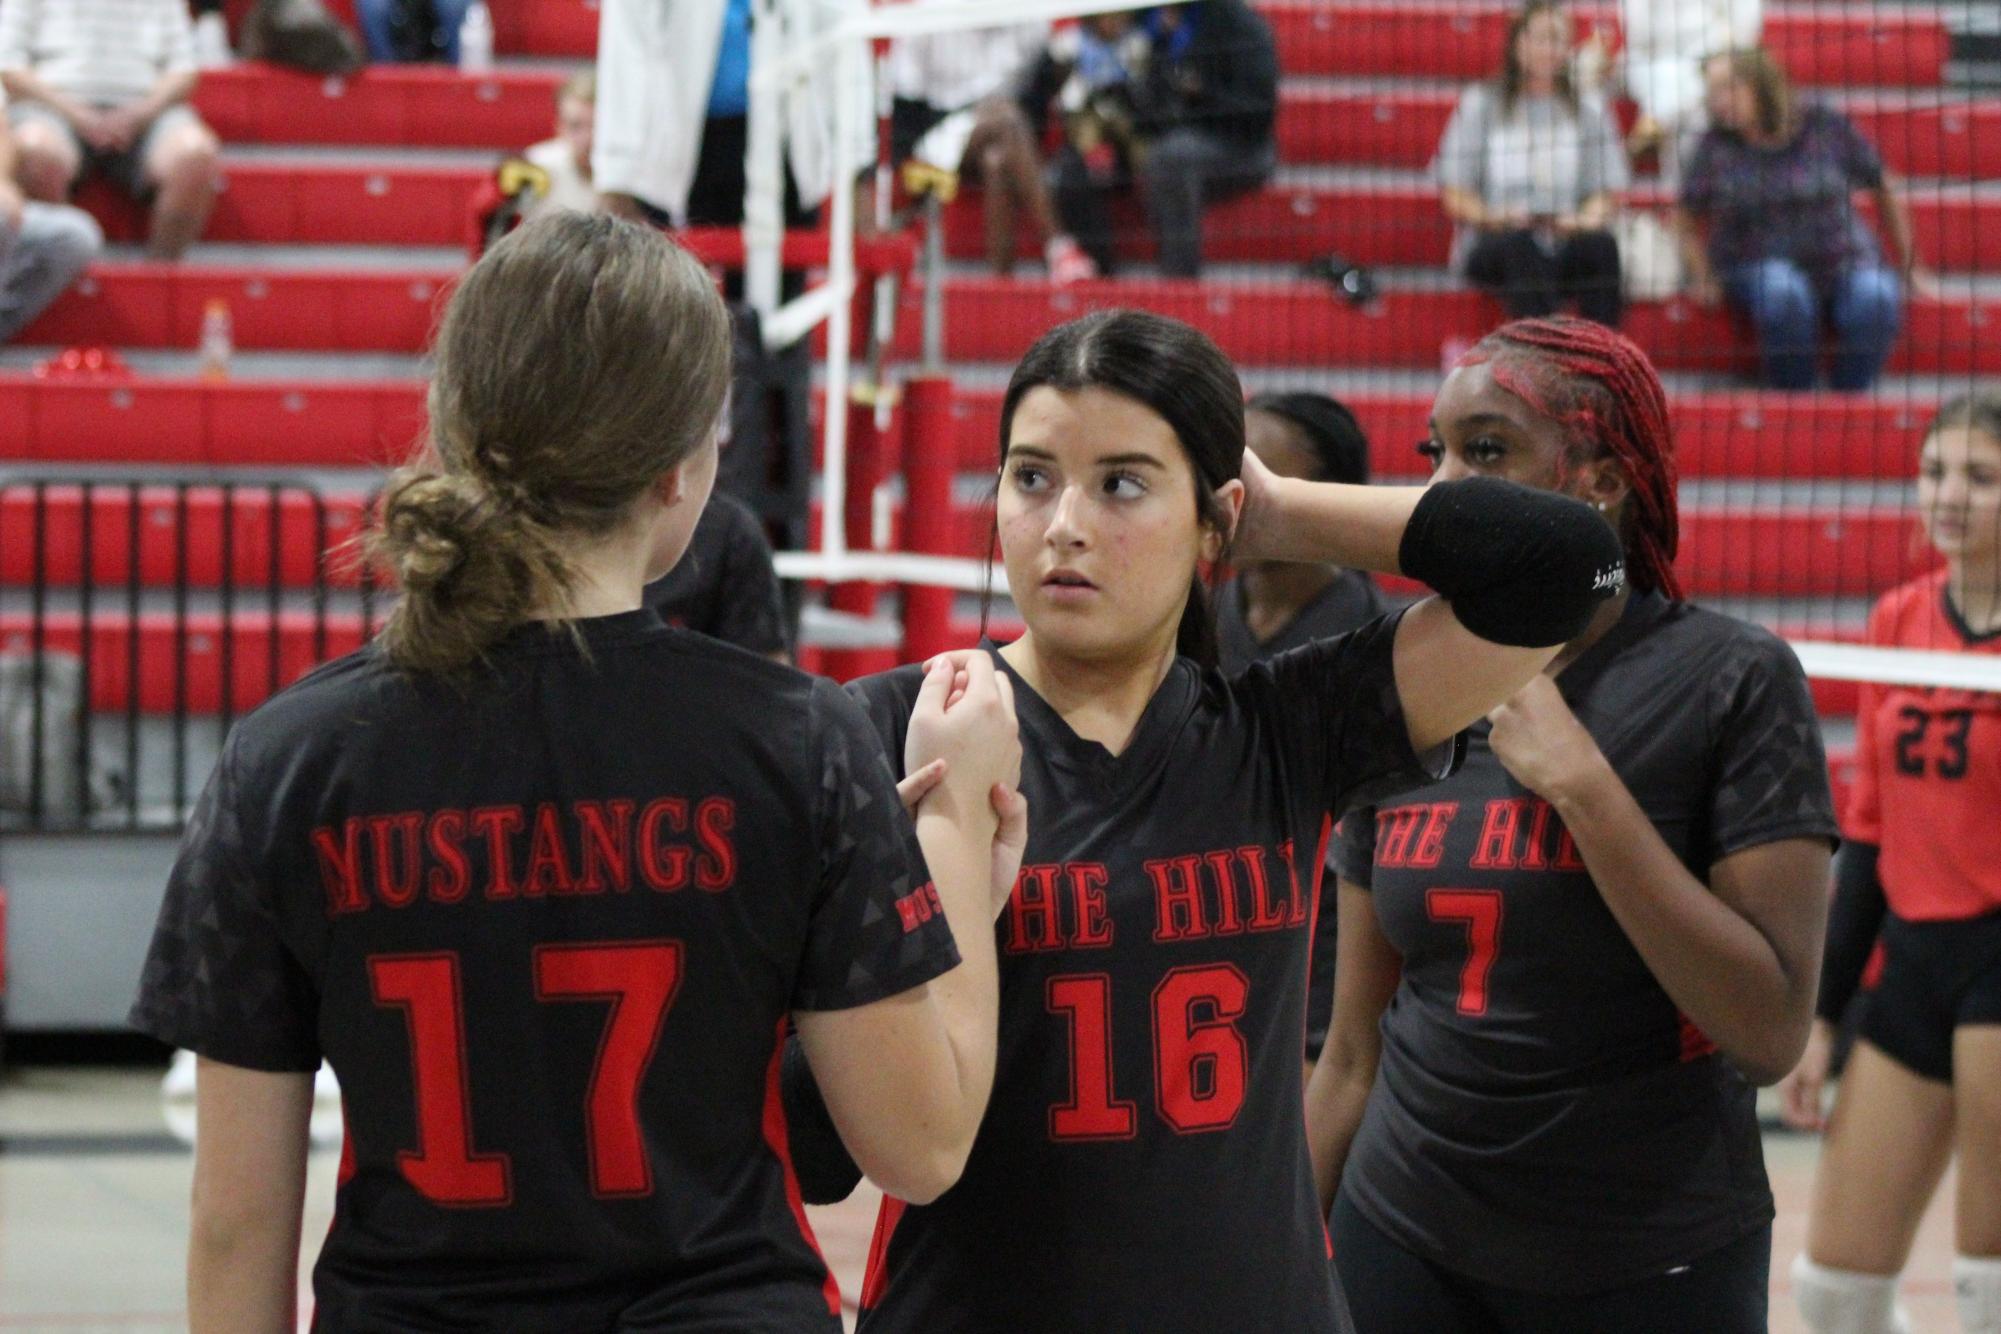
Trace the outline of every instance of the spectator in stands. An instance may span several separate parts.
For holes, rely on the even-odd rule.
[[[1815,385],[1822,323],[1831,324],[1836,341],[1827,379],[1836,390],[1861,391],[1875,383],[1899,331],[1905,288],[1852,203],[1856,189],[1873,192],[1903,275],[1917,296],[1935,297],[1937,284],[1918,257],[1907,203],[1884,168],[1880,155],[1845,116],[1823,103],[1796,100],[1782,71],[1768,52],[1755,48],[1716,55],[1705,67],[1707,109],[1712,122],[1688,169],[1677,217],[1692,296],[1706,306],[1725,301],[1750,318],[1758,334],[1765,384],[1776,389],[1807,390]]]
[[[645,587],[644,603],[659,613],[662,619],[782,663],[790,663],[787,627],[789,619],[774,569],[771,547],[753,512],[739,499],[717,490],[699,519],[686,553],[666,576]]]
[[[1144,72],[1149,50],[1148,37],[1127,11],[1088,16],[1053,35],[1026,80],[1022,100],[1037,128],[1053,101],[1061,119],[1063,141],[1049,169],[1060,226],[1075,237],[1099,274],[1110,275],[1119,268],[1111,216],[1111,199],[1131,186],[1137,150],[1132,86]]]
[[[202,234],[218,188],[218,142],[187,101],[198,81],[187,0],[6,0],[0,7],[0,80],[12,101],[9,109],[19,182],[31,199],[61,204],[83,170],[100,171],[132,196],[152,201],[148,252],[159,259],[177,259]]]
[[[455,66],[459,60],[459,34],[472,0],[355,0],[355,11],[371,60],[386,63],[409,63],[441,60]]]
[[[1621,82],[1638,107],[1639,116],[1626,142],[1634,157],[1658,148],[1662,177],[1671,186],[1677,186],[1690,155],[1708,125],[1704,104],[1703,61],[1717,53],[1758,45],[1762,29],[1762,0],[1620,0]],[[1599,77],[1585,77],[1590,86],[1597,87],[1610,58],[1609,28],[1602,24],[1580,54],[1580,70],[1598,70]]]
[[[1242,0],[1201,0],[1149,10],[1144,21],[1152,38],[1145,76],[1136,87],[1137,128],[1142,141],[1139,169],[1141,192],[1159,251],[1159,267],[1164,276],[1198,277],[1202,258],[1202,207],[1258,188],[1273,174],[1277,161],[1274,129],[1277,107],[1278,62],[1272,33],[1266,21]]]
[[[1050,278],[1060,285],[1096,276],[1096,265],[1056,220],[1030,121],[1021,104],[1022,80],[1049,40],[1047,24],[1031,24],[923,35],[896,40],[891,49],[892,111],[892,155],[897,162],[914,161],[934,171],[973,178],[981,184],[987,258],[996,275],[1010,274],[1016,257],[1015,214],[1026,212],[1042,239]]]
[[[592,174],[604,207],[621,216],[692,226],[734,226],[743,222],[752,16],[750,0],[601,0],[597,109]],[[864,61],[858,82],[842,86],[832,60],[819,60],[807,72],[804,92],[787,94],[783,129],[789,166],[783,185],[787,226],[807,225],[832,187],[832,123],[836,97],[854,99],[852,162],[873,163],[876,149],[872,86]],[[813,0],[778,0],[785,39],[803,40],[824,33],[840,13]],[[858,209],[857,224],[865,227],[869,215]]]
[[[70,205],[26,200],[14,179],[15,156],[11,139],[0,135],[0,343],[7,342],[75,281],[102,249],[104,236],[91,215]]]
[[[1449,122],[1434,165],[1445,213],[1457,226],[1452,266],[1476,285],[1498,296],[1512,318],[1548,316],[1570,301],[1582,316],[1615,328],[1624,313],[1619,249],[1610,229],[1619,194],[1628,184],[1628,167],[1616,125],[1602,98],[1578,92],[1571,75],[1572,19],[1555,0],[1530,0],[1509,25],[1500,77],[1467,89]]]
[[[524,157],[548,176],[548,190],[527,209],[526,219],[555,207],[587,212],[594,211],[598,203],[592,176],[592,156],[596,98],[596,74],[588,70],[572,77],[561,86],[556,98],[556,136],[526,149]]]

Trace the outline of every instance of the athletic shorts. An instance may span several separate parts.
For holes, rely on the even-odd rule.
[[[1768,1324],[1771,1229],[1769,1222],[1721,1248],[1662,1274],[1598,1292],[1549,1294],[1500,1287],[1464,1277],[1406,1249],[1368,1221],[1343,1192],[1337,1198],[1330,1225],[1336,1265],[1357,1334],[1765,1334]]]
[[[115,152],[100,152],[84,144],[68,121],[52,107],[36,101],[16,101],[9,104],[6,112],[13,129],[32,122],[48,125],[67,140],[81,164],[80,176],[99,172],[133,198],[147,198],[157,187],[146,178],[146,165],[154,148],[165,135],[184,125],[200,123],[197,113],[187,103],[177,103],[165,109],[149,124],[130,148]]]
[[[1884,963],[1881,980],[1865,1006],[1859,1035],[1899,1063],[1924,1078],[1950,1083],[1953,1072],[1952,1047],[1955,1030],[1962,1026],[2001,1024],[2001,911],[1967,919],[1909,922],[1888,913],[1883,928]]]

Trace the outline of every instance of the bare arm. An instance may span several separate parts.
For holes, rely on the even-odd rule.
[[[1908,199],[1900,184],[1886,173],[1875,194],[1883,224],[1901,272],[1907,276],[1913,294],[1926,299],[1936,299],[1938,295],[1937,279],[1925,264],[1917,246],[1913,221]]]
[[[931,714],[933,732],[979,729],[989,738],[985,744],[944,737],[945,775],[922,799],[915,821],[918,839],[962,960],[958,966],[918,988],[854,1009],[796,1014],[801,1044],[840,1137],[858,1166],[889,1194],[911,1202],[926,1203],[957,1182],[992,1090],[998,999],[994,930],[994,781],[1009,776],[991,763],[992,735],[1004,729],[1018,765],[1011,700],[985,654],[970,664],[965,696],[946,714],[943,702],[955,675],[949,663],[929,673],[912,724],[915,739]]]
[[[1374,1082],[1381,1049],[1381,1018],[1400,981],[1402,960],[1380,932],[1369,891],[1345,879],[1338,881],[1339,909],[1338,957],[1334,1006],[1328,1037],[1307,1088],[1306,1117],[1309,1147],[1323,1218],[1331,1208],[1347,1156]]]
[[[24,67],[0,71],[0,85],[4,87],[10,100],[19,101],[30,100],[44,103],[55,110],[74,125],[81,126],[94,120],[95,112],[84,104],[68,97],[46,83],[30,69]]]
[[[142,99],[125,108],[143,124],[149,123],[163,111],[192,97],[199,78],[198,70],[189,69],[166,73]]]
[[[1670,998],[1751,1080],[1774,1084],[1791,1071],[1805,1044],[1814,1006],[1828,899],[1829,848],[1818,839],[1785,839],[1738,852],[1715,862],[1706,885],[1682,864],[1550,682],[1541,678],[1495,714],[1491,745],[1511,774],[1550,802],[1564,822],[1607,906]]]
[[[1519,224],[1525,220],[1508,218],[1489,209],[1482,197],[1476,192],[1445,185],[1441,190],[1441,202],[1444,213],[1453,223],[1488,230]]]
[[[276,1074],[240,1068],[201,1058],[197,1066],[197,1134],[188,1261],[189,1322],[193,1334],[290,1334],[296,1327],[296,1296],[306,1157],[314,1077],[310,1074]]]
[[[1703,225],[1698,216],[1682,208],[1675,208],[1671,221],[1680,247],[1687,289],[1703,304],[1715,304],[1720,298],[1718,283],[1710,262]]]
[[[1552,662],[1562,647],[1522,648],[1492,644],[1466,628],[1445,601],[1432,597],[1412,607],[1399,622],[1393,657],[1396,683],[1413,749],[1420,755],[1452,738],[1536,677]]]

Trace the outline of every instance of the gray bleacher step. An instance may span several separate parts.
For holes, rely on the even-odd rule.
[[[238,351],[230,358],[228,379],[233,382],[284,381],[324,381],[334,384],[368,380],[421,381],[428,373],[428,362],[420,357],[383,353],[247,351]],[[142,378],[188,378],[200,375],[202,358],[194,351],[151,349],[120,349],[119,356],[136,375]],[[0,347],[0,372],[28,371],[63,350],[56,346],[14,345]]]
[[[192,248],[181,262],[186,267],[212,266],[302,270],[328,270],[419,271],[428,275],[442,270],[457,271],[468,263],[464,248],[403,245],[331,245],[243,243],[201,243]],[[119,263],[142,263],[147,259],[143,246],[136,244],[107,244],[102,259]]]

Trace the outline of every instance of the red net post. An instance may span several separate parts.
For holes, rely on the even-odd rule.
[[[903,464],[906,492],[903,547],[910,552],[932,555],[956,555],[951,491],[956,464],[953,411],[954,391],[951,379],[942,375],[918,375],[904,385],[904,439]],[[903,588],[904,660],[918,660],[955,646],[949,625],[954,590],[934,586],[907,585]]]

